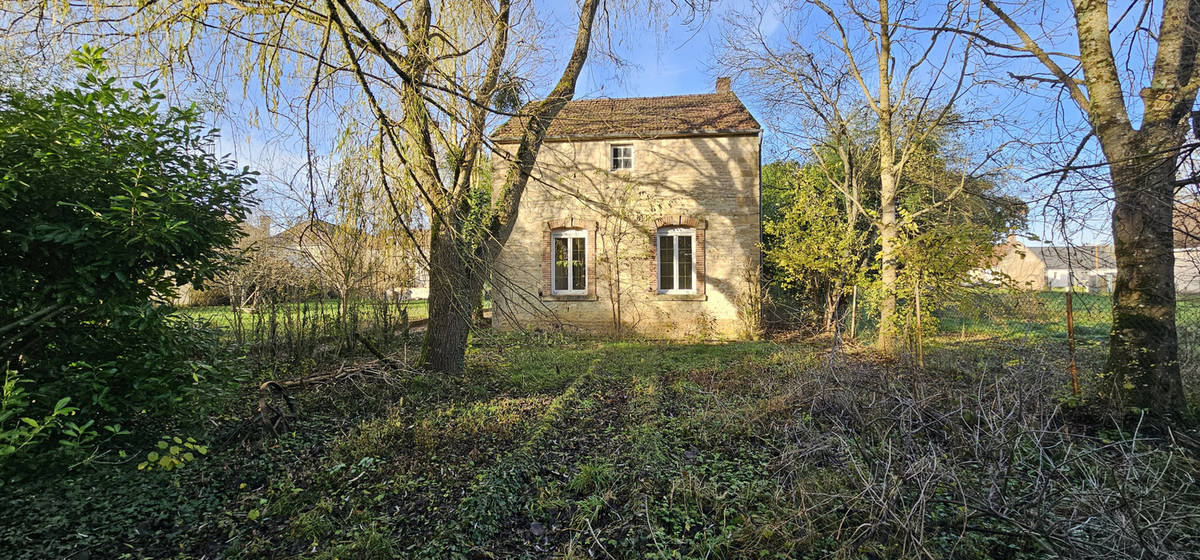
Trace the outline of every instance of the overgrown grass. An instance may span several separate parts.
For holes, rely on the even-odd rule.
[[[374,299],[354,299],[344,310],[337,300],[316,300],[293,302],[265,302],[250,309],[235,309],[225,306],[184,308],[184,312],[193,318],[217,328],[231,347],[248,358],[247,365],[257,379],[302,377],[343,362],[363,359],[374,354],[371,349],[390,348],[407,335],[416,322],[427,318],[428,306],[424,300],[390,302]]]
[[[1061,353],[1042,346],[1011,347],[1011,340],[965,341],[936,347],[924,372],[881,360],[864,351],[806,343],[693,344],[607,340],[542,333],[494,335],[483,332],[473,340],[466,374],[451,376],[365,364],[341,382],[295,392],[297,413],[282,436],[268,435],[253,419],[253,398],[219,416],[201,436],[213,452],[173,472],[140,472],[133,466],[153,447],[128,449],[127,461],[111,454],[55,480],[30,480],[4,489],[11,494],[0,514],[0,548],[19,558],[64,557],[84,550],[94,557],[247,558],[735,558],[874,558],[897,557],[1012,558],[1185,555],[1200,545],[1200,493],[1195,484],[1196,450],[1171,442],[1169,435],[1106,420],[1100,408],[1070,407]],[[397,358],[412,350],[410,341],[394,348]]]
[[[227,305],[221,306],[183,307],[183,312],[196,319],[207,322],[219,328],[231,329],[239,320],[243,323],[250,323],[256,315],[275,313],[286,315],[310,314],[328,317],[336,317],[339,311],[339,301],[331,299],[307,302],[291,302],[276,304],[255,309],[237,310]],[[423,300],[414,300],[393,304],[399,309],[405,309],[413,321],[427,318],[427,302]],[[351,304],[359,315],[370,315],[373,308],[379,303],[369,300],[358,300]]]
[[[1033,292],[993,289],[962,291],[956,299],[933,311],[933,323],[939,335],[950,337],[1030,337],[1048,340],[1067,340],[1067,317],[1066,292],[1061,290]],[[1086,342],[1102,343],[1107,341],[1111,320],[1111,295],[1076,292],[1071,295],[1076,340]],[[1200,295],[1181,295],[1177,303],[1177,322],[1181,338],[1181,346],[1200,349]],[[877,310],[865,303],[858,308],[857,333],[861,339],[869,341],[874,338],[877,327]],[[913,330],[912,317],[903,317],[906,329]]]

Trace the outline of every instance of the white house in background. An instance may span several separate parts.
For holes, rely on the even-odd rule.
[[[1095,293],[1111,293],[1116,274],[1115,254],[1112,245],[1088,245],[1068,247],[1043,246],[1039,247],[1028,247],[1011,237],[1006,243],[997,246],[991,262],[972,272],[973,280],[986,283],[1001,283],[1003,278],[1026,290],[1064,289],[1069,285]],[[1174,250],[1174,275],[1177,294],[1200,294],[1200,246],[1186,246]]]
[[[1053,246],[1029,247],[1029,251],[1045,264],[1046,286],[1052,289],[1064,289],[1068,286],[1085,289],[1090,292],[1105,293],[1110,292],[1116,273],[1115,254],[1112,245],[1081,245],[1060,247]]]

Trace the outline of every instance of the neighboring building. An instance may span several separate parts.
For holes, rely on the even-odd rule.
[[[236,248],[242,250],[260,243],[271,236],[271,220],[268,216],[260,214],[255,221],[243,221],[238,225],[245,235],[238,242]],[[205,296],[211,294],[215,288],[208,287],[204,290],[195,290],[190,283],[177,287],[177,294],[170,302],[177,306],[202,305],[209,305],[214,298]],[[220,301],[228,298],[218,297],[215,300]]]
[[[244,247],[258,242],[271,236],[271,226],[272,222],[270,217],[265,215],[260,214],[257,218],[257,226],[248,221],[242,222],[240,226],[246,236],[239,241],[239,246]]]
[[[1192,193],[1175,202],[1173,215],[1174,253],[1175,260],[1174,271],[1177,293],[1188,294],[1200,294],[1200,199],[1196,198],[1196,185],[1185,187]]]
[[[260,241],[256,246],[259,250],[267,252],[299,268],[311,268],[328,259],[330,241],[336,232],[336,226],[320,219],[301,221],[283,230]]]
[[[237,305],[253,305],[263,290],[294,288],[325,290],[329,293],[352,293],[399,300],[428,298],[428,270],[422,252],[413,248],[417,243],[427,250],[430,232],[426,229],[412,231],[412,238],[405,232],[371,234],[355,229],[345,229],[320,219],[300,221],[272,235],[271,219],[264,216],[253,222],[245,222],[240,226],[247,235],[239,241],[238,248],[246,251],[250,259],[214,286],[198,291],[184,285],[174,303],[178,305],[203,305],[226,304],[231,298],[245,300]]]
[[[1011,236],[1006,243],[996,246],[993,261],[973,272],[973,278],[978,281],[1001,284],[1012,283],[1016,287],[1029,290],[1064,289],[1069,285],[1095,293],[1109,293],[1116,274],[1115,257],[1112,245],[1088,245],[1064,247],[1046,246],[1028,247]]]
[[[1043,262],[1046,270],[1046,284],[1051,289],[1064,289],[1069,285],[1077,289],[1085,289],[1090,292],[1107,293],[1111,291],[1111,286],[1116,274],[1115,256],[1111,245],[1082,245],[1078,246],[1055,247],[1053,246],[1031,247],[1028,249]]]
[[[760,126],[722,77],[714,94],[645,98],[575,100],[567,104],[550,127],[522,199],[516,224],[493,270],[494,325],[500,329],[567,325],[595,331],[628,330],[658,337],[705,336],[734,337],[746,331],[740,313],[757,306],[760,259]],[[523,123],[516,117],[495,131],[497,180],[505,175],[500,169],[510,161]]]
[[[1110,293],[1116,276],[1115,256],[1111,245],[1090,245],[1070,247],[1070,268],[1068,268],[1068,247],[1028,247],[1010,238],[1009,242],[996,247],[996,260],[990,266],[976,270],[973,275],[974,280],[993,283],[1004,283],[1010,277],[1018,287],[1029,290],[1064,289],[1068,284],[1068,279],[1073,268],[1073,286],[1077,289],[1084,289],[1092,293]],[[1174,249],[1174,272],[1177,294],[1200,294],[1200,247]]]
[[[349,284],[361,288],[366,287],[387,299],[424,299],[428,297],[428,268],[422,253],[414,248],[414,241],[427,249],[429,245],[429,230],[414,230],[411,237],[403,231],[378,234],[367,233],[355,228],[344,228],[320,219],[305,220],[261,241],[260,248],[300,269],[315,271],[331,285]]]
[[[1193,249],[1200,248],[1200,199],[1190,196],[1175,202],[1173,213],[1173,240],[1175,249]]]
[[[1174,250],[1174,273],[1177,293],[1184,294],[1200,294],[1200,248],[1182,248]]]
[[[1044,262],[1027,247],[1011,235],[1006,242],[995,247],[991,262],[973,272],[973,280],[1013,286],[1021,289],[1037,291],[1046,289],[1047,285],[1046,267]]]

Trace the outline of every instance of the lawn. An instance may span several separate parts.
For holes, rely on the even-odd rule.
[[[1067,294],[1063,291],[1024,292],[994,291],[980,293],[964,298],[963,302],[934,314],[939,318],[939,329],[947,335],[964,331],[970,334],[1010,334],[1033,335],[1044,338],[1065,338],[1067,330]],[[1106,294],[1073,293],[1072,307],[1076,338],[1084,340],[1107,340],[1111,321],[1111,296]],[[1177,325],[1182,332],[1200,329],[1200,296],[1181,295],[1177,303]]]
[[[1196,452],[1096,421],[1092,407],[1064,409],[1066,381],[1060,354],[1001,341],[950,343],[933,348],[929,370],[912,370],[853,347],[833,349],[817,342],[752,342],[697,344],[607,340],[542,333],[498,335],[484,331],[473,338],[468,371],[461,375],[430,374],[360,359],[339,382],[293,391],[297,409],[283,433],[274,436],[254,420],[258,395],[249,393],[198,423],[162,427],[165,436],[196,436],[211,452],[174,471],[140,472],[134,467],[154,446],[128,447],[124,460],[110,454],[57,480],[32,479],[13,487],[0,516],[0,548],[16,558],[75,557],[106,558],[827,558],[1034,558],[1150,548],[1160,557],[1200,547],[1200,490],[1195,487]],[[1134,532],[1127,520],[1142,520]],[[393,357],[412,355],[399,347]]]
[[[191,317],[208,322],[215,326],[226,329],[231,328],[239,317],[245,324],[274,314],[279,319],[325,318],[332,319],[337,317],[339,304],[338,300],[329,299],[317,301],[285,303],[245,310],[236,310],[230,306],[183,307],[184,313]],[[406,310],[411,321],[427,318],[427,302],[423,300],[415,300],[398,303],[388,304],[373,300],[359,300],[352,304],[355,312],[367,317],[383,312],[385,305],[390,313],[398,313],[400,309]]]
[[[1059,355],[1065,355],[1068,349],[1066,292],[1062,291],[1024,292],[993,291],[980,293],[966,299],[964,303],[935,312],[939,334],[936,338],[943,343],[966,339],[994,338],[1005,339],[1024,345],[1030,344]],[[1111,322],[1111,295],[1105,294],[1073,293],[1072,298],[1074,329],[1078,360],[1086,370],[1098,371],[1104,367]],[[1180,295],[1177,304],[1177,323],[1180,365],[1185,388],[1191,398],[1200,400],[1200,295]],[[1084,378],[1085,383],[1096,379]]]

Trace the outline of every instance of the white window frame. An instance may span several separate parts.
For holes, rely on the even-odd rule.
[[[583,229],[559,229],[551,232],[551,287],[551,295],[588,295],[588,257],[592,249],[590,247],[588,231]],[[583,289],[569,289],[574,283],[574,267],[570,266],[565,267],[566,273],[567,289],[562,290],[556,289],[558,268],[555,258],[555,239],[567,239],[568,262],[574,261],[574,244],[569,240],[574,239],[582,239],[584,248],[583,269]]]
[[[696,229],[689,227],[663,227],[656,232],[656,276],[655,281],[658,286],[658,293],[666,295],[676,295],[697,294],[696,264],[697,260]],[[670,239],[672,244],[672,253],[673,259],[671,264],[674,281],[674,285],[678,286],[679,272],[679,260],[678,237],[691,237],[691,289],[663,289],[661,283],[663,268],[662,250],[664,238]]]
[[[608,155],[610,171],[616,172],[621,171],[629,171],[633,170],[636,163],[634,146],[630,143],[614,143],[609,145]],[[622,157],[618,159],[628,159],[629,167],[616,167],[617,158],[613,152],[619,148],[627,148],[629,151],[628,157]]]

